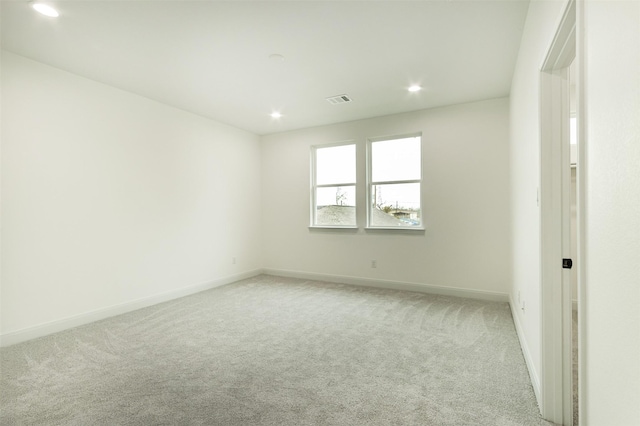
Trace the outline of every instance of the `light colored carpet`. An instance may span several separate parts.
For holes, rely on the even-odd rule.
[[[266,276],[261,276],[3,349],[1,355],[0,425],[492,425],[550,425],[540,417],[507,304]]]

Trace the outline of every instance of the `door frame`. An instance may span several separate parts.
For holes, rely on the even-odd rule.
[[[569,121],[570,105],[569,68],[577,55],[576,38],[576,0],[569,0],[540,70],[540,278],[541,300],[541,348],[540,407],[543,418],[564,425],[572,425],[573,413],[571,339],[572,303],[570,270],[562,268],[562,258],[571,258],[570,225],[570,170]],[[579,106],[576,120],[581,121]],[[579,254],[577,259],[572,259],[579,265]],[[578,239],[580,234],[580,221],[578,227]],[[577,181],[579,195],[581,186]]]

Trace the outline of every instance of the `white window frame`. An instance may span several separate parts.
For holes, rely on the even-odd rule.
[[[358,206],[357,202],[358,186],[358,175],[357,171],[358,157],[358,147],[355,139],[341,142],[311,146],[311,164],[310,209],[310,223],[309,228],[347,229],[358,229],[357,219],[358,215]],[[317,188],[332,187],[338,187],[340,186],[353,186],[356,193],[356,203],[355,207],[356,217],[356,223],[353,225],[316,225],[317,213]],[[356,151],[355,160],[355,181],[347,183],[327,184],[318,185],[316,181],[317,175],[317,167],[316,154],[318,149],[337,147],[353,145]]]
[[[366,155],[366,217],[366,230],[400,230],[405,231],[409,230],[418,231],[424,231],[424,205],[423,186],[424,166],[423,162],[424,154],[424,144],[421,132],[407,134],[386,136],[371,138],[367,138]],[[420,183],[420,210],[419,214],[420,226],[377,226],[371,224],[373,203],[372,195],[372,189],[373,185],[397,184],[406,184],[410,183]],[[372,144],[376,142],[385,141],[390,141],[420,136],[420,179],[408,180],[386,181],[372,181]]]

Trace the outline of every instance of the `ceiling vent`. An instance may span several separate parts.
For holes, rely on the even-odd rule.
[[[348,95],[344,94],[340,95],[338,95],[327,98],[326,99],[328,102],[334,105],[336,104],[340,104],[350,102],[352,102],[352,100]]]

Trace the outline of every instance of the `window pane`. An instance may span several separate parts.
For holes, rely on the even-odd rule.
[[[398,184],[372,185],[371,192],[372,202],[370,222],[371,226],[421,226],[420,198],[420,183],[411,183],[409,184]]]
[[[381,141],[371,143],[372,181],[377,182],[400,180],[417,180],[421,179],[421,137],[411,137],[407,138]]]
[[[355,186],[342,186],[340,187],[329,187],[317,188],[316,193],[316,225],[356,226],[355,190]]]
[[[316,185],[322,185],[344,183],[356,183],[356,148],[354,143],[349,145],[345,145],[316,149]]]

